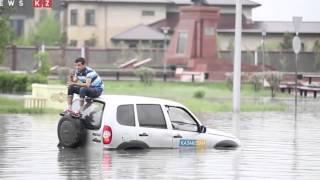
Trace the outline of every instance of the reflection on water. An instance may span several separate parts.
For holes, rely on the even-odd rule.
[[[56,127],[59,116],[1,115],[0,116],[0,179],[112,179],[124,179],[128,178],[143,179],[193,179],[197,178],[206,179],[320,179],[320,122],[318,113],[299,113],[296,122],[293,113],[264,113],[242,113],[239,117],[228,113],[208,113],[199,115],[201,120],[209,127],[232,133],[240,137],[243,146],[235,150],[193,149],[180,149],[129,151],[101,151],[94,149],[63,149],[59,150],[56,146],[58,142],[56,135]]]

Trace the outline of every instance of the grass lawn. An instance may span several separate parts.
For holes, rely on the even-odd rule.
[[[46,109],[28,109],[24,108],[24,102],[21,100],[15,99],[11,99],[4,97],[0,97],[0,113],[27,113],[31,114],[38,113],[56,113],[60,112],[58,110]]]
[[[155,97],[169,99],[177,101],[183,104],[189,108],[194,112],[232,112],[232,92],[223,82],[207,83],[195,83],[173,82],[162,82],[156,81],[150,86],[146,86],[142,83],[137,81],[105,81],[105,94],[131,95]],[[58,111],[46,109],[45,110],[27,109],[24,108],[23,101],[19,100],[9,99],[4,97],[0,97],[0,113],[37,113],[58,112]],[[256,111],[283,111],[287,109],[287,105],[280,102],[274,103],[246,102],[241,104],[241,111],[245,112]],[[243,84],[241,87],[241,98],[270,97],[270,90],[267,89],[256,92],[253,89],[251,84]],[[198,98],[194,97],[195,93],[200,91],[204,94],[204,98]],[[49,84],[58,84],[58,81],[49,81]],[[276,96],[286,96],[288,95],[279,93]]]
[[[134,95],[156,97],[169,99],[177,101],[185,105],[195,112],[228,112],[232,111],[232,91],[227,87],[225,83],[221,82],[209,83],[194,83],[172,82],[154,82],[151,86],[147,86],[137,81],[105,81],[105,94],[113,94]],[[287,106],[283,103],[271,104],[262,104],[258,102],[257,103],[251,102],[253,103],[241,103],[241,111],[282,111],[286,110]],[[243,84],[241,91],[241,97],[246,97],[250,98],[257,97],[270,97],[270,91],[268,89],[256,92],[253,89],[251,84]],[[204,98],[195,98],[194,94],[199,91],[204,91]],[[284,94],[276,94],[279,96],[287,96]],[[215,99],[223,99],[223,101],[215,101]]]

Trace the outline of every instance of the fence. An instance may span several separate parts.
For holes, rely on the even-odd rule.
[[[295,56],[294,52],[290,51],[283,52],[279,51],[268,51],[264,53],[264,57],[263,59],[262,57],[263,52],[259,51],[243,51],[242,54],[242,63],[254,65],[255,64],[263,64],[263,60],[265,65],[273,67],[276,70],[282,72],[295,72]],[[320,62],[317,62],[316,58],[315,53],[311,52],[301,52],[299,55],[298,66],[298,68],[297,66],[299,72],[319,72],[320,70]],[[220,51],[219,54],[221,58],[222,59],[230,61],[234,60],[233,59],[233,55],[232,51]]]
[[[162,67],[164,53],[163,49],[108,49],[86,48],[85,52],[86,58],[88,61],[89,65],[95,68],[106,69],[112,69],[116,68],[121,64],[131,59],[136,58],[140,60],[149,58],[153,59],[145,66],[154,67]],[[37,68],[38,63],[34,56],[38,51],[39,47],[34,47],[12,46],[7,48],[5,54],[5,62],[2,64],[12,70],[31,71]],[[264,53],[264,64],[270,66],[279,71],[284,72],[295,72],[295,55],[292,51],[284,52],[269,51]],[[81,56],[81,48],[65,47],[67,48],[59,47],[47,47],[45,52],[48,52],[51,65],[58,65],[72,67],[75,58]],[[317,62],[315,54],[312,52],[302,52],[299,54],[298,69],[299,72],[316,72],[320,71],[320,62]],[[261,51],[256,52],[254,51],[242,51],[242,63],[247,64],[262,64],[262,55]],[[221,60],[230,61],[234,60],[232,51],[220,51],[219,56]]]
[[[96,68],[113,68],[117,67],[121,64],[131,59],[136,58],[139,60],[150,58],[153,60],[146,65],[151,67],[162,66],[163,53],[163,49],[107,49],[85,48],[85,55],[89,65]],[[12,70],[25,71],[31,71],[37,68],[38,62],[34,55],[39,51],[39,47],[10,46],[6,48],[5,57],[3,64],[5,66]],[[61,47],[48,47],[45,49],[49,56],[50,63],[52,66],[56,65],[72,67],[75,59],[81,56],[81,48],[77,48],[69,47],[65,48]]]

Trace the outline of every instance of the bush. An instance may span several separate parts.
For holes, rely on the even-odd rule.
[[[27,88],[28,78],[26,74],[14,74],[2,72],[1,74],[0,72],[0,92],[6,93],[17,92],[25,92]]]
[[[47,84],[48,82],[48,81],[47,77],[40,74],[32,74],[28,76],[28,84],[38,83],[43,84]]]
[[[0,72],[0,92],[5,93],[11,93],[22,92],[26,92],[27,90],[28,85],[34,83],[40,83],[44,84],[48,83],[47,77],[43,76],[39,74],[34,74],[30,75],[26,74],[15,74],[7,72]]]
[[[193,96],[198,99],[200,99],[204,98],[205,94],[205,91],[201,90],[197,90],[194,94]]]
[[[275,94],[278,89],[280,83],[283,77],[283,74],[279,72],[267,72],[265,76],[266,78],[266,79],[270,85],[271,95],[271,97],[275,97]]]
[[[258,91],[263,87],[263,83],[264,75],[263,73],[255,73],[250,76],[250,81],[253,85],[254,87],[254,91]]]
[[[47,52],[41,52],[37,53],[34,57],[39,60],[40,64],[39,68],[37,72],[38,73],[42,75],[47,77],[49,75],[50,71],[49,56]]]
[[[150,68],[149,68],[144,67],[140,68],[135,71],[135,75],[139,77],[140,77],[140,81],[144,83],[146,85],[151,85],[153,81],[153,77],[155,76],[155,72],[154,70]]]
[[[228,89],[232,91],[233,87],[233,73],[227,73],[226,76],[226,85],[228,88]]]

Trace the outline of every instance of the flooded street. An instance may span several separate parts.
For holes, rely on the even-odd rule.
[[[200,118],[206,126],[227,132],[235,134],[241,139],[242,146],[235,150],[195,149],[178,149],[133,151],[99,151],[92,149],[65,149],[59,150],[57,146],[58,140],[56,130],[59,116],[51,115],[0,115],[0,179],[48,179],[52,180],[57,179],[163,179],[260,179],[320,179],[320,113],[315,112],[301,111],[295,121],[293,113],[270,113],[266,112],[256,113],[242,113],[239,119],[230,113],[211,113],[201,114]]]

